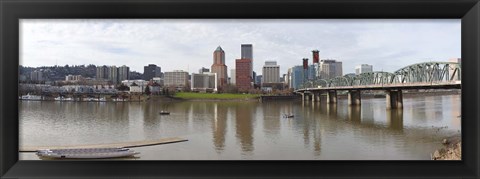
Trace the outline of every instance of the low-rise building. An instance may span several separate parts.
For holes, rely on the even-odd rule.
[[[191,89],[192,91],[201,92],[215,92],[218,90],[217,85],[217,73],[207,73],[205,72],[201,74],[197,74],[193,73],[192,75],[191,84]]]

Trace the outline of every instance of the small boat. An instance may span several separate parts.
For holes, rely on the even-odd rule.
[[[140,153],[139,152],[135,152],[126,148],[79,148],[75,149],[51,149],[37,150],[36,155],[40,157],[49,158],[61,158],[82,159],[94,159],[107,158],[111,158],[130,157]]]
[[[161,110],[160,115],[169,115],[171,113],[167,111],[162,111]]]
[[[293,118],[295,116],[292,114],[284,114],[284,118]]]
[[[41,100],[42,98],[43,97],[39,96],[27,94],[28,95],[24,95],[19,98],[19,99],[24,100]]]

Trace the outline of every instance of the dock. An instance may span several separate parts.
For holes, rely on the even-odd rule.
[[[37,150],[48,149],[62,149],[83,148],[116,148],[114,147],[123,148],[131,148],[148,146],[165,144],[183,142],[187,141],[189,140],[183,138],[177,137],[172,137],[170,138],[166,138],[155,140],[136,141],[128,142],[115,143],[103,144],[90,144],[80,145],[58,146],[23,146],[19,147],[19,152],[36,152]]]

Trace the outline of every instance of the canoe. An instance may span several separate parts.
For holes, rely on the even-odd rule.
[[[51,158],[61,158],[82,159],[90,159],[111,158],[130,157],[140,153],[124,148],[77,148],[75,149],[51,149],[37,150],[36,154],[40,157]]]

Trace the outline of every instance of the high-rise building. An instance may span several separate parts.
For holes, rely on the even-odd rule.
[[[154,64],[149,64],[148,66],[144,66],[143,80],[148,81],[154,78],[155,77],[161,77],[161,68]]]
[[[320,63],[319,68],[320,66],[320,79],[329,79],[334,78],[338,76],[342,76],[343,74],[342,62],[337,62],[339,61],[328,59],[324,59],[326,60],[321,60]]]
[[[199,74],[207,73],[210,72],[210,69],[203,67],[200,69],[199,70]]]
[[[280,66],[276,64],[278,63],[275,61],[265,61],[265,65],[263,66],[262,77],[262,85],[265,83],[280,83]]]
[[[165,72],[164,75],[164,84],[166,87],[170,87],[181,88],[186,87],[188,84],[188,78],[189,74],[187,72],[180,70],[175,70],[172,72]]]
[[[355,68],[355,74],[358,75],[362,73],[368,72],[372,72],[373,71],[373,67],[372,65],[364,64],[360,64],[362,65],[357,65]]]
[[[124,65],[120,67],[119,66],[118,75],[119,76],[118,79],[120,82],[125,80],[129,80],[129,76],[130,72],[129,67],[125,65]]]
[[[112,82],[114,84],[118,84],[119,82],[119,72],[117,67],[115,66],[110,66],[107,68],[108,74],[108,80]]]
[[[224,88],[227,83],[228,74],[227,73],[227,67],[225,64],[225,53],[221,47],[219,45],[215,51],[214,50],[213,57],[213,64],[211,67],[211,72],[217,74],[217,86],[219,89],[220,90],[224,89]]]
[[[43,72],[42,71],[38,71],[36,70],[30,73],[30,80],[34,82],[41,82],[45,80],[43,76]]]
[[[253,45],[251,44],[241,44],[241,59],[250,59],[251,61],[251,72],[253,79],[252,77],[252,82],[255,82],[255,76],[257,76],[253,74]]]
[[[194,91],[210,92],[214,92],[217,91],[217,79],[216,75],[218,74],[214,73],[204,72],[205,73],[198,74],[194,73],[192,74],[191,85],[191,90]]]
[[[236,74],[235,69],[231,69],[230,74],[230,83],[234,85],[236,84]]]
[[[97,66],[96,73],[96,78],[97,80],[101,80],[108,79],[109,74],[108,73],[108,67],[105,65],[101,66]]]
[[[236,77],[235,82],[236,80],[236,85],[239,91],[243,92],[247,92],[251,89],[252,85],[251,86],[252,78],[252,65],[251,67],[252,60],[250,59],[236,59],[236,66],[235,73]]]
[[[291,73],[291,79],[289,84],[290,88],[297,89],[299,89],[304,82],[305,76],[303,75],[305,75],[303,66],[294,66],[289,70]]]

